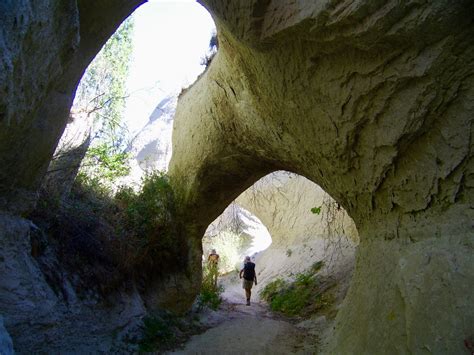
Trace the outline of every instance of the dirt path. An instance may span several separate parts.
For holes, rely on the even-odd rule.
[[[302,326],[296,326],[284,318],[272,313],[266,305],[258,301],[256,296],[258,288],[254,290],[252,298],[257,301],[252,302],[251,306],[246,306],[244,294],[237,279],[230,279],[222,280],[226,290],[223,295],[224,301],[219,310],[210,314],[207,321],[211,328],[201,334],[192,337],[185,345],[184,349],[169,353],[170,354],[292,354],[311,354],[316,352],[315,345],[317,341],[317,337]]]

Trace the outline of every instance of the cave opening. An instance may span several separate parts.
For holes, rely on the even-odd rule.
[[[316,264],[321,278],[333,280],[334,296],[335,302],[341,302],[347,291],[354,265],[355,253],[359,240],[356,226],[345,210],[320,187],[304,177],[287,171],[276,171],[263,177],[238,196],[208,228],[203,239],[203,266],[207,261],[207,257],[213,248],[223,257],[220,269],[224,291],[223,297],[229,301],[235,301],[241,292],[237,275],[243,264],[244,256],[249,255],[255,263],[259,282],[256,295],[263,295],[267,286],[271,287],[278,279],[289,284],[306,275],[312,275]],[[246,233],[249,217],[254,216],[253,222],[260,223],[267,236],[261,237],[262,247],[258,251],[251,243],[259,237]]]
[[[125,185],[139,188],[142,178],[147,174],[154,171],[166,172],[171,156],[171,137],[174,114],[180,92],[191,85],[207,67],[217,51],[217,41],[215,25],[208,11],[198,3],[193,1],[174,2],[157,0],[147,2],[139,7],[125,20],[108,40],[86,69],[78,85],[66,128],[62,135],[48,170],[44,186],[60,195],[67,194],[77,174],[87,181],[93,181],[107,190],[116,191],[119,186]]]

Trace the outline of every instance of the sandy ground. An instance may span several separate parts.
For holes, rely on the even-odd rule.
[[[251,306],[245,306],[245,294],[237,277],[233,275],[220,281],[226,287],[223,296],[224,301],[219,310],[215,312],[211,312],[204,321],[212,327],[205,332],[192,337],[185,345],[184,349],[172,352],[168,354],[311,354],[316,353],[317,336],[314,332],[314,327],[307,328],[307,321],[297,325],[293,324],[283,317],[272,313],[266,304],[258,300],[259,286],[254,286]]]

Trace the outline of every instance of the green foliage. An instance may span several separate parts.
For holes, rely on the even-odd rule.
[[[124,22],[111,38],[107,42],[86,71],[78,87],[74,104],[72,111],[86,113],[93,121],[91,146],[82,162],[80,172],[94,180],[96,184],[101,184],[112,187],[117,179],[128,174],[130,170],[128,163],[129,156],[125,151],[128,144],[128,131],[122,123],[122,116],[125,105],[126,91],[126,86],[132,49],[133,22],[129,19]]]
[[[76,93],[74,107],[85,109],[89,112],[94,115],[94,120],[97,125],[98,130],[95,131],[101,136],[107,136],[111,133],[115,132],[120,126],[122,112],[124,107],[125,89],[129,70],[129,66],[132,50],[133,21],[128,18],[119,28],[106,43],[89,66],[84,74]]]
[[[104,142],[96,146],[90,147],[82,164],[83,168],[81,172],[84,178],[90,179],[92,183],[107,187],[116,182],[117,179],[128,175],[130,171],[129,161],[130,157],[130,154],[118,151],[115,147],[106,142]],[[87,175],[84,171],[84,168],[87,164]]]
[[[329,288],[328,283],[324,282],[316,274],[323,265],[322,261],[314,264],[307,272],[297,274],[293,282],[287,282],[281,279],[278,279],[270,283],[260,292],[260,296],[269,303],[272,310],[280,312],[290,316],[308,316],[331,305],[332,301],[330,294],[326,292]]]
[[[152,268],[158,264],[165,266],[165,269],[175,269],[180,267],[184,258],[176,258],[185,248],[181,245],[173,218],[175,214],[174,194],[169,182],[169,178],[162,172],[153,172],[146,175],[143,180],[141,190],[136,193],[130,188],[123,188],[118,191],[115,197],[116,201],[121,205],[123,213],[122,226],[126,230],[127,237],[124,241],[127,245],[127,257],[125,261],[127,264],[147,268]]]
[[[323,266],[324,266],[324,262],[322,260],[314,263],[313,263],[310,270],[311,270],[311,272],[315,274],[320,271]]]
[[[229,230],[225,230],[213,235],[204,236],[202,242],[204,255],[208,255],[211,249],[216,249],[220,256],[219,263],[219,269],[221,273],[225,273],[233,271],[236,266],[240,263],[246,250],[250,248],[252,241],[251,237],[244,233],[235,233]]]
[[[154,352],[160,347],[164,346],[171,344],[175,341],[175,336],[173,331],[170,325],[170,321],[156,316],[149,316],[144,319],[144,329],[143,336],[139,344],[139,352],[142,353]]]
[[[54,244],[63,264],[76,275],[80,275],[81,289],[95,289],[105,295],[117,289],[125,280],[136,279],[140,285],[183,267],[187,259],[187,249],[179,235],[174,220],[174,198],[167,176],[161,173],[153,173],[146,176],[141,189],[137,192],[130,188],[121,188],[113,199],[109,189],[83,174],[78,175],[70,195],[60,202],[55,196],[44,192],[39,200],[38,207],[29,217],[48,235],[55,239]]]
[[[103,185],[97,184],[81,175],[76,180],[69,195],[59,201],[55,195],[42,190],[40,196],[38,206],[29,217],[48,237],[48,244],[54,251],[60,261],[60,265],[76,277],[72,283],[79,297],[95,292],[101,295],[105,295],[116,289],[122,282],[124,274],[118,265],[120,259],[109,240],[117,238],[115,227],[121,223],[116,217],[117,207],[114,202],[109,196],[109,191],[103,189]],[[58,283],[58,292],[61,292],[62,283]],[[41,259],[42,255],[38,252],[38,258]]]
[[[291,257],[292,253],[293,253],[291,249],[287,249],[286,254],[287,257]]]
[[[321,212],[321,210],[322,206],[318,206],[320,207],[315,207],[311,208],[311,212],[314,214],[315,214],[319,215]]]
[[[216,310],[222,302],[221,294],[223,293],[224,289],[222,285],[218,285],[216,281],[217,275],[217,269],[206,265],[203,269],[203,278],[200,293],[198,297],[198,302],[200,307],[207,306],[212,309]]]
[[[279,278],[274,281],[273,281],[266,285],[264,289],[259,293],[262,298],[266,300],[271,300],[283,290],[287,288],[288,284],[287,282],[280,278]]]

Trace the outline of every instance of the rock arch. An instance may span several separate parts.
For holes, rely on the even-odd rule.
[[[200,257],[200,238],[207,224],[236,196],[260,177],[281,168],[303,175],[324,188],[348,211],[358,227],[361,241],[355,276],[328,351],[337,353],[415,352],[426,351],[449,353],[463,352],[463,340],[471,334],[474,321],[472,234],[474,173],[473,154],[474,81],[473,6],[471,1],[448,2],[348,1],[332,2],[230,1],[202,0],[218,25],[220,50],[207,71],[195,85],[182,95],[176,118],[174,154],[171,169],[190,246],[189,263],[191,268]],[[0,167],[1,209],[18,214],[28,210],[66,121],[77,82],[93,56],[118,25],[143,0],[69,1],[48,0],[38,1],[1,3],[2,42],[0,59],[5,70],[0,75]],[[192,280],[192,287],[197,287],[199,280]]]
[[[118,27],[144,0],[108,0],[97,2],[70,0],[66,1],[50,0],[36,1],[27,0],[18,2],[5,2],[0,4],[2,33],[0,44],[0,62],[4,68],[0,80],[0,161],[0,209],[18,213],[24,213],[31,209],[36,199],[36,192],[40,185],[55,149],[66,125],[77,86],[85,70],[102,46]]]
[[[473,104],[473,58],[471,5],[467,2],[417,5],[391,2],[342,2],[332,6],[329,2],[307,5],[255,1],[250,4],[207,0],[206,4],[218,26],[220,48],[210,67],[197,83],[181,96],[175,120],[173,156],[170,169],[187,224],[188,238],[199,238],[205,224],[211,220],[234,198],[258,178],[277,169],[289,170],[309,178],[330,193],[349,213],[357,225],[361,239],[354,279],[328,350],[336,353],[417,352],[422,350],[460,352],[463,348],[463,341],[472,331],[467,325],[473,322],[471,287],[474,283],[472,246],[473,194],[472,130]]]

